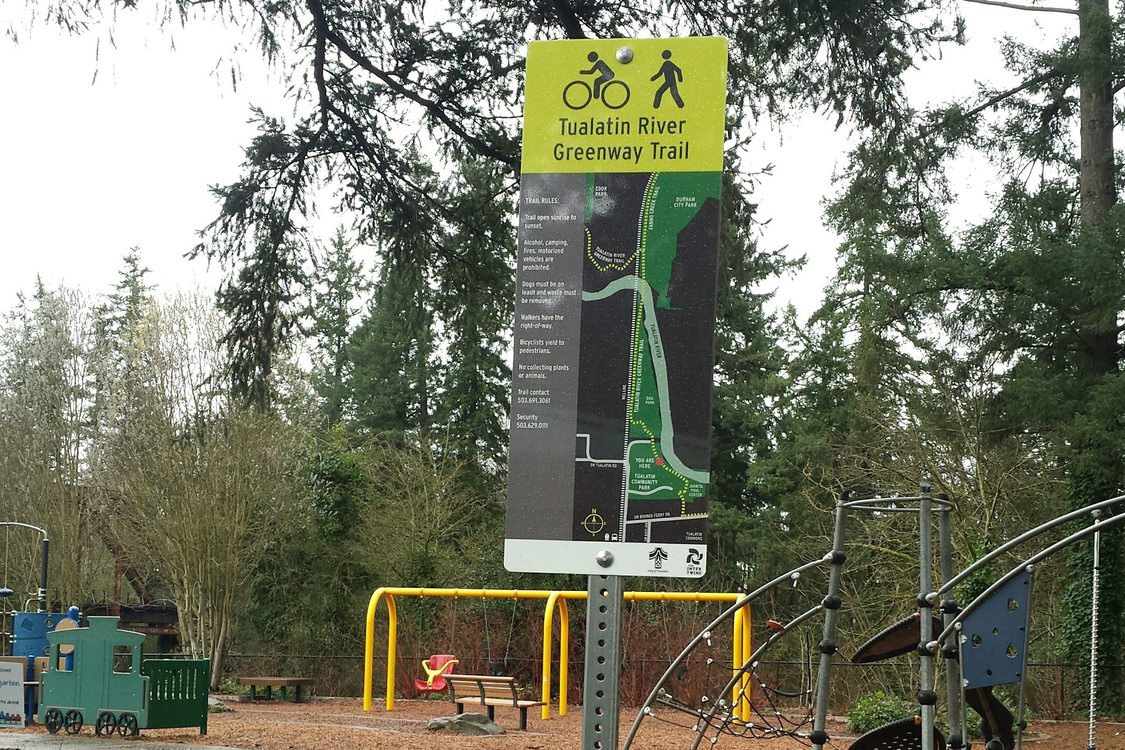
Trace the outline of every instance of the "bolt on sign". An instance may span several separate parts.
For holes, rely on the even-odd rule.
[[[531,42],[527,59],[516,293],[505,564],[512,571],[681,577],[700,577],[705,571],[716,278],[725,119],[727,40],[704,37]]]

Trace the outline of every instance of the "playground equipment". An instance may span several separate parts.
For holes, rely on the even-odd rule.
[[[550,699],[552,679],[554,614],[557,608],[560,616],[558,671],[559,717],[566,716],[568,708],[569,600],[585,600],[589,592],[579,591],[406,588],[382,587],[373,592],[367,610],[365,624],[364,695],[363,704],[365,712],[372,709],[375,641],[375,620],[379,603],[385,601],[388,617],[386,660],[385,710],[393,711],[397,645],[397,615],[396,596],[429,596],[433,597],[532,600],[545,600],[541,686],[542,701],[541,718],[545,720],[550,717]],[[625,601],[737,602],[742,596],[734,593],[696,592],[624,592]],[[743,654],[749,653],[751,641],[750,616],[748,602],[731,609],[733,636],[733,664],[743,664]],[[732,691],[738,712],[749,716],[749,677],[740,673],[737,683],[741,688]]]
[[[4,579],[0,583],[0,598],[6,603],[2,610],[5,628],[3,634],[9,637],[10,655],[28,657],[43,656],[46,652],[46,633],[51,630],[60,618],[47,613],[47,581],[49,550],[48,534],[44,529],[25,523],[8,521],[0,523],[0,528],[4,528]],[[11,531],[25,528],[41,535],[39,559],[40,567],[39,584],[36,591],[28,592],[29,596],[21,608],[7,606],[7,602],[17,593],[11,586],[9,565],[10,559]],[[29,611],[33,599],[37,605],[35,611]]]
[[[1100,531],[1125,521],[1125,511],[1106,516],[1111,506],[1125,503],[1125,494],[1060,516],[1006,542],[955,575],[952,563],[951,504],[946,496],[933,496],[925,485],[918,496],[853,500],[845,492],[836,503],[832,549],[821,558],[803,565],[739,599],[696,636],[671,663],[642,706],[623,744],[624,750],[630,748],[643,721],[657,719],[675,723],[674,715],[690,716],[691,748],[716,743],[720,736],[750,737],[791,736],[821,748],[831,739],[825,731],[832,658],[836,653],[835,632],[836,613],[841,605],[839,584],[844,561],[844,518],[850,512],[917,513],[919,521],[919,592],[915,614],[885,629],[861,647],[852,660],[867,663],[913,652],[918,654],[918,716],[883,726],[858,738],[848,750],[945,750],[946,738],[935,725],[934,657],[944,657],[950,748],[966,748],[965,703],[981,715],[986,750],[1013,750],[1021,745],[1024,722],[1024,687],[1033,572],[1040,561],[1086,537],[1093,537],[1094,565],[1091,629],[1090,748],[1095,748],[1096,672]],[[735,659],[732,678],[693,705],[676,699],[672,682],[680,666],[695,649],[709,647],[710,633],[735,616],[736,610],[805,571],[829,565],[827,594],[819,604],[784,624],[771,625],[771,636],[743,660]],[[750,721],[723,697],[747,676],[754,676],[761,656],[780,638],[822,611],[823,625],[813,709],[808,718],[812,728],[782,726],[780,712],[770,717],[754,708],[756,721]],[[962,608],[951,596],[955,587],[1005,553],[1047,531],[1089,515],[1094,523],[1025,558]],[[1015,715],[992,692],[994,685],[1018,684],[1019,696]],[[933,587],[933,521],[936,514],[939,528],[940,586]]]
[[[846,556],[843,551],[845,508],[837,504],[832,549],[821,557],[798,566],[739,598],[709,624],[673,659],[644,702],[623,743],[623,750],[631,747],[644,720],[649,719],[678,723],[675,717],[685,717],[693,736],[693,750],[705,742],[713,746],[721,735],[751,738],[801,736],[822,744],[827,740],[828,684],[831,656],[835,651],[836,612],[841,605],[840,588],[842,571]],[[784,585],[794,585],[804,574],[817,569],[827,569],[827,593],[820,602],[784,623],[772,623],[769,638],[752,651],[748,640],[744,649],[735,652],[729,680],[719,684],[712,693],[702,695],[696,704],[687,703],[675,695],[674,681],[691,654],[697,649],[710,649],[712,633],[729,621],[736,620],[741,612],[748,622],[749,605]],[[814,709],[806,719],[789,726],[783,726],[781,713],[775,710],[768,716],[750,698],[751,678],[764,696],[769,696],[769,690],[762,680],[757,679],[756,668],[763,655],[786,635],[794,632],[822,611],[824,616]],[[811,721],[812,730],[806,732],[802,729]],[[671,716],[663,715],[662,708],[670,709]],[[708,664],[715,658],[707,656]]]
[[[78,610],[73,606],[67,615],[47,612],[47,585],[49,550],[49,539],[46,530],[26,523],[9,521],[0,523],[4,533],[3,574],[0,589],[0,620],[3,638],[0,644],[0,652],[19,660],[23,668],[23,679],[28,686],[25,692],[24,716],[31,716],[35,710],[35,687],[48,650],[47,634],[54,629],[77,626]],[[13,555],[12,531],[29,530],[40,535],[39,556],[39,579],[37,589],[27,592],[22,607],[8,604],[17,593],[14,587],[13,572],[9,568]],[[25,585],[31,585],[33,572]],[[31,611],[34,600],[36,611]]]
[[[850,746],[850,750],[878,750],[885,747],[920,747],[945,749],[947,739],[934,725],[934,713],[938,697],[933,689],[934,663],[918,650],[918,644],[928,642],[944,622],[933,615],[933,606],[925,596],[933,586],[933,515],[937,513],[939,521],[939,557],[942,578],[946,581],[952,574],[952,526],[950,516],[953,506],[945,495],[931,496],[928,485],[923,485],[920,496],[903,499],[879,498],[856,501],[844,500],[842,504],[849,510],[889,513],[916,513],[918,517],[919,567],[918,611],[906,619],[886,629],[867,642],[852,659],[853,663],[876,662],[915,650],[922,656],[919,668],[919,716],[883,725],[862,735]],[[952,725],[960,721],[962,702],[956,684],[958,676],[955,669],[946,670],[948,709]],[[949,738],[951,747],[963,747],[957,736]]]
[[[422,666],[426,676],[425,680],[415,679],[415,686],[418,691],[426,693],[443,692],[449,687],[445,676],[454,671],[459,659],[449,654],[435,654],[422,661]]]
[[[74,735],[93,719],[97,736],[109,736],[116,732],[123,737],[136,736],[141,729],[190,727],[198,726],[202,735],[207,733],[209,660],[140,660],[143,634],[117,629],[118,617],[91,617],[89,627],[55,631],[47,635],[50,646],[48,671],[41,675],[41,698],[37,719],[53,734],[62,730]],[[60,661],[60,654],[67,646],[72,649],[74,658],[70,665]]]
[[[960,671],[970,683],[964,695],[971,706],[977,701],[983,703],[982,732],[986,734],[986,750],[1010,750],[1021,745],[1024,728],[1026,665],[1028,627],[1020,625],[1021,618],[1030,618],[1032,582],[1036,566],[1045,559],[1087,537],[1093,537],[1094,565],[1091,625],[1089,750],[1096,748],[1095,733],[1098,607],[1098,554],[1101,530],[1125,522],[1125,494],[1059,516],[1008,541],[982,557],[923,598],[934,606],[940,605],[947,618],[944,629],[933,640],[920,642],[919,653],[934,655],[940,652],[948,661],[947,668],[956,669],[959,648]],[[1091,524],[1041,549],[1010,569],[983,592],[961,609],[951,597],[954,587],[1005,553],[1051,530],[1084,517],[1092,517]],[[990,694],[993,686],[1012,683],[1018,685],[1018,706],[1014,722],[1009,723],[1011,714],[999,712],[998,701]],[[946,645],[955,637],[956,649]],[[1118,513],[1105,515],[1115,505]],[[998,714],[1003,720],[998,722],[992,719]]]

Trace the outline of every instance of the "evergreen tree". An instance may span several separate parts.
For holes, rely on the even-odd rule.
[[[518,169],[520,89],[523,83],[523,56],[528,39],[652,37],[715,34],[731,39],[730,100],[739,114],[784,113],[793,105],[826,106],[841,123],[848,119],[863,129],[900,130],[903,121],[902,76],[918,56],[932,53],[939,42],[957,38],[961,25],[944,0],[871,0],[863,3],[802,0],[734,5],[713,0],[683,0],[612,5],[574,0],[522,4],[490,0],[448,4],[437,14],[429,6],[369,0],[265,0],[198,2],[194,0],[156,0],[156,16],[190,22],[201,16],[238,24],[256,36],[257,49],[291,81],[292,120],[288,123],[257,108],[251,114],[259,129],[247,148],[241,177],[214,190],[221,207],[194,253],[222,263],[229,275],[219,302],[232,318],[226,341],[233,353],[232,387],[236,393],[261,407],[269,404],[268,369],[293,332],[288,307],[314,245],[307,236],[314,190],[336,187],[334,207],[358,216],[360,237],[375,238],[382,213],[397,202],[417,206],[416,218],[442,214],[440,194],[414,178],[411,152],[470,155],[490,162],[512,177]],[[114,31],[116,4],[93,0],[54,3],[48,14],[29,14],[32,22],[46,17],[73,31]],[[411,261],[435,265],[439,259],[424,252]],[[402,138],[403,124],[413,135]]]
[[[0,484],[0,510],[8,517],[47,528],[57,552],[49,560],[53,596],[73,601],[90,596],[104,584],[107,562],[105,550],[95,533],[96,510],[82,486],[87,471],[92,438],[90,417],[94,379],[89,364],[92,329],[89,306],[84,296],[67,289],[49,289],[39,279],[29,301],[21,296],[0,334],[0,470],[5,478]]]
[[[217,306],[230,320],[230,327],[219,342],[227,347],[229,358],[229,382],[233,398],[262,411],[269,410],[277,395],[274,381],[278,362],[289,351],[292,344],[290,337],[298,321],[300,311],[297,303],[306,281],[305,273],[290,247],[261,239],[248,257],[242,259],[236,278],[223,281],[217,294]]]
[[[362,264],[353,259],[354,246],[345,238],[342,228],[335,236],[325,256],[320,261],[311,279],[312,299],[308,312],[311,319],[310,333],[313,338],[317,359],[315,366],[317,379],[316,386],[323,412],[330,426],[340,424],[349,401],[348,386],[352,365],[350,349],[353,323],[359,311],[355,302],[370,286],[364,275]]]
[[[432,422],[437,379],[434,366],[435,343],[433,289],[430,271],[432,258],[445,245],[440,222],[423,207],[406,200],[396,200],[383,208],[379,215],[378,236],[384,244],[383,260],[367,315],[353,334],[351,350],[353,361],[350,390],[355,400],[357,429],[369,435],[383,435],[392,442],[399,444],[407,433],[426,433]],[[416,158],[412,161],[413,180],[437,192],[437,179],[431,169]]]
[[[139,248],[133,247],[125,254],[117,283],[103,301],[94,307],[94,339],[92,356],[95,373],[95,399],[93,420],[98,430],[122,427],[121,420],[130,410],[128,402],[133,394],[133,372],[138,346],[138,331],[147,307],[152,301],[151,290],[144,280],[150,269],[142,265]]]
[[[444,253],[439,260],[436,317],[442,321],[445,354],[438,422],[446,426],[451,446],[459,458],[479,470],[481,478],[490,478],[494,487],[507,458],[507,414],[511,376],[507,348],[512,324],[514,233],[511,221],[513,184],[495,165],[479,159],[466,159],[459,164],[460,169],[446,199],[450,230]]]
[[[794,265],[777,252],[762,251],[753,239],[757,208],[750,202],[745,187],[732,176],[739,171],[737,161],[729,165],[723,184],[722,222],[719,251],[715,351],[715,378],[712,396],[710,515],[708,536],[711,585],[723,589],[743,587],[752,573],[754,581],[769,577],[775,568],[792,561],[792,542],[772,546],[767,540],[779,530],[778,516],[792,491],[781,468],[779,452],[785,433],[782,401],[789,388],[786,355],[782,347],[780,321],[767,309],[773,295],[767,284]],[[784,550],[780,556],[771,553]]]
[[[1045,451],[1066,481],[1066,504],[1075,509],[1119,494],[1125,481],[1125,431],[1113,415],[1125,409],[1122,384],[1125,244],[1115,186],[1121,175],[1114,160],[1112,92],[1125,71],[1111,41],[1122,32],[1122,19],[1102,0],[1079,0],[1077,34],[1043,50],[1009,41],[1003,49],[1009,66],[1024,83],[1004,90],[985,89],[978,105],[957,104],[922,113],[909,131],[869,140],[856,151],[847,188],[833,211],[839,225],[857,239],[872,228],[895,239],[884,252],[866,259],[846,245],[848,259],[881,275],[879,302],[916,341],[941,326],[934,351],[973,371],[994,368],[984,440],[995,442],[1031,436]],[[945,232],[941,207],[950,201],[940,170],[956,152],[976,148],[1000,169],[1003,181],[992,216],[959,235]],[[1072,552],[1064,630],[1066,658],[1083,662],[1088,654],[1090,549],[1089,544]],[[1103,659],[1125,646],[1125,626],[1119,618],[1103,618]],[[1125,544],[1117,531],[1103,538],[1102,566],[1125,566]],[[1125,582],[1116,580],[1103,586],[1103,614],[1125,607]],[[1121,685],[1102,677],[1103,707],[1119,710],[1125,698]]]

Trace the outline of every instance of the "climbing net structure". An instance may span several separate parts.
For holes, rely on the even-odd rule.
[[[811,690],[784,690],[768,682],[759,672],[759,661],[762,655],[784,635],[814,617],[820,611],[818,607],[809,610],[785,625],[777,624],[768,641],[739,665],[722,656],[724,649],[717,648],[710,631],[705,631],[697,646],[706,674],[702,684],[711,686],[694,700],[685,700],[674,687],[667,684],[657,689],[656,702],[641,711],[651,719],[683,727],[695,737],[694,746],[708,747],[717,743],[723,735],[738,738],[761,739],[789,737],[808,745],[813,723],[813,714],[808,700]]]
[[[645,721],[660,721],[686,727],[692,749],[716,745],[721,737],[754,738],[791,737],[810,745],[823,747],[826,735],[828,669],[832,651],[822,648],[811,710],[807,702],[792,714],[788,701],[807,699],[809,691],[783,691],[770,685],[757,673],[762,656],[781,639],[818,615],[823,614],[823,644],[831,643],[835,633],[835,616],[840,604],[840,579],[845,557],[842,551],[844,507],[838,504],[832,550],[779,576],[741,598],[712,621],[674,658],[643,704],[626,737],[624,748],[629,749]],[[769,637],[752,651],[749,643],[733,645],[732,658],[723,657],[713,635],[727,622],[739,617],[749,618],[750,606],[765,595],[787,585],[792,587],[806,571],[827,570],[827,593],[821,601],[783,624],[771,621]],[[702,662],[706,671],[705,690],[689,697],[677,688],[690,665]]]

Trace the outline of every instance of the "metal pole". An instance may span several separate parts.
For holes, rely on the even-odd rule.
[[[955,750],[964,747],[964,735],[962,723],[961,676],[957,649],[955,645],[941,650],[944,658],[949,736],[949,747]],[[943,584],[949,581],[953,576],[952,523],[951,515],[952,511],[946,495],[938,495],[943,502],[939,517],[939,548],[941,580]],[[956,601],[951,597],[940,602],[944,626],[948,625],[956,613]]]
[[[920,638],[918,652],[920,659],[918,700],[921,716],[921,750],[934,750],[934,713],[936,701],[936,694],[933,689],[934,673],[933,656],[928,647],[933,637],[932,626],[932,603],[930,595],[932,586],[932,503],[929,484],[922,484],[920,488],[919,519],[919,557],[920,563],[918,600],[920,624]]]
[[[620,576],[594,575],[588,577],[587,626],[583,694],[583,750],[617,750],[620,714],[619,681],[621,667],[621,635],[623,600],[623,580]]]
[[[1026,693],[1028,658],[1030,640],[1026,638],[1023,650],[1022,648],[1017,712],[1016,725],[1015,750],[1020,750],[1023,746],[1023,731],[1026,726]],[[1026,607],[1023,631],[1025,635],[1030,633],[1031,621],[1031,613],[1033,609],[1033,594],[1034,582],[1033,569],[1029,567],[1027,606]]]
[[[38,603],[39,613],[47,610],[48,553],[49,543],[48,533],[45,529],[29,524],[21,522],[0,522],[0,527],[15,527],[31,529],[41,534],[42,538],[41,549],[41,561],[40,582],[36,597]]]
[[[47,611],[47,591],[48,571],[49,541],[44,531],[41,547],[41,564],[40,585],[37,593],[38,603],[38,611],[43,612]]]
[[[837,649],[834,639],[835,635],[835,620],[841,604],[840,585],[843,567],[846,560],[844,549],[844,522],[846,515],[846,505],[849,494],[845,491],[837,502],[831,554],[831,563],[827,594],[822,603],[825,614],[822,639],[819,645],[820,652],[814,708],[813,731],[808,735],[813,747],[821,750],[830,738],[826,730],[826,722],[829,705],[829,686],[832,658]]]

